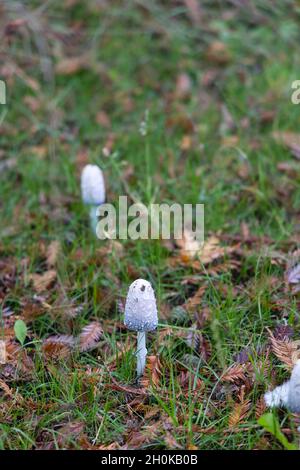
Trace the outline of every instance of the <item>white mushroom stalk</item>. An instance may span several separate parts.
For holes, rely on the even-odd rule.
[[[264,396],[266,405],[271,408],[283,406],[287,408],[292,412],[296,413],[300,413],[300,360],[298,360],[295,365],[292,372],[290,380],[277,387],[273,391],[267,392]]]
[[[146,361],[147,352],[146,345],[146,332],[155,330],[157,327],[158,321],[156,301],[154,292],[151,284],[147,281],[142,279],[138,279],[131,284],[128,291],[125,308],[125,317],[124,322],[127,328],[131,330],[137,331],[137,376],[141,377],[144,372]]]
[[[92,229],[94,233],[96,233],[97,219],[97,208],[105,202],[106,193],[105,188],[105,183],[102,171],[97,165],[88,164],[84,168],[81,175],[81,185],[82,199],[84,203],[90,207],[90,220]]]

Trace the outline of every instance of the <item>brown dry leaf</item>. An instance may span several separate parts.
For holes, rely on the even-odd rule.
[[[191,90],[192,84],[190,76],[186,73],[181,73],[177,78],[175,92],[176,97],[179,99],[185,99],[189,97],[191,93]]]
[[[126,444],[121,449],[127,450],[128,449],[137,449],[141,448],[142,445],[149,442],[149,437],[144,433],[140,431],[134,431],[129,434],[129,435],[126,441]]]
[[[108,115],[105,111],[102,110],[98,112],[96,116],[96,122],[101,126],[107,129],[110,129],[112,125],[111,122],[111,121]]]
[[[209,61],[218,65],[223,65],[227,64],[230,60],[231,59],[228,48],[227,47],[223,42],[219,41],[215,41],[210,44],[206,53],[206,54],[208,61]]]
[[[189,231],[185,229],[183,234],[183,238],[175,241],[177,245],[180,249],[181,253],[181,257],[185,260],[189,260],[194,258],[198,253],[201,248],[202,244],[198,241],[195,239],[194,234],[193,234]]]
[[[183,307],[186,311],[190,313],[195,312],[195,311],[201,304],[203,296],[208,286],[207,284],[200,286],[194,295],[187,300],[183,306]]]
[[[0,380],[0,387],[4,392],[7,396],[18,403],[20,403],[24,402],[24,398],[21,396],[19,392],[12,390],[1,378]]]
[[[298,176],[299,174],[299,162],[289,161],[282,161],[284,162],[279,162],[277,165],[277,169],[281,172],[286,172],[289,177],[294,178]]]
[[[77,421],[67,423],[58,430],[59,435],[58,440],[58,444],[61,446],[65,445],[70,439],[75,439],[79,437],[83,432],[85,425],[83,422]]]
[[[160,415],[161,411],[161,410],[160,406],[150,406],[146,407],[146,405],[144,405],[145,409],[144,416],[145,420],[148,420],[157,416]]]
[[[183,239],[177,240],[177,244],[180,248],[180,253],[181,259],[185,262],[192,260],[197,257],[202,264],[206,265],[215,260],[219,258],[224,256],[226,252],[226,248],[220,246],[220,240],[214,235],[210,236],[204,243],[201,243],[195,239],[194,235],[185,229]],[[232,249],[228,249],[229,253]]]
[[[197,377],[189,371],[185,370],[180,372],[178,376],[178,382],[180,386],[184,393],[189,394],[191,389],[192,390],[201,393],[204,387],[204,383]]]
[[[108,385],[111,388],[115,390],[121,391],[129,394],[136,395],[147,396],[148,392],[144,389],[146,388],[140,388],[123,385],[119,383],[111,376],[111,378],[112,384]]]
[[[210,342],[202,333],[202,332],[197,329],[197,325],[193,325],[189,331],[187,336],[186,338],[186,342],[190,348],[191,347],[197,354],[199,354],[204,361],[208,361],[211,355],[212,349],[211,343]]]
[[[32,280],[34,289],[35,289],[37,293],[40,293],[44,291],[54,284],[55,280],[56,280],[57,274],[55,270],[49,270],[41,274],[32,274],[29,276],[29,280]]]
[[[60,252],[61,246],[60,242],[57,240],[53,240],[47,248],[46,253],[46,258],[48,267],[51,268],[55,266]]]
[[[224,382],[228,382],[232,383],[240,381],[246,381],[245,370],[245,365],[243,364],[234,364],[225,371],[221,377],[221,381]]]
[[[283,144],[290,149],[293,155],[298,159],[300,159],[300,134],[298,133],[287,131],[276,131],[272,133],[272,135],[275,141],[281,144]]]
[[[182,139],[180,145],[181,150],[183,151],[187,151],[191,149],[193,144],[193,141],[191,136],[189,135],[184,135]]]
[[[98,322],[93,322],[83,328],[81,333],[79,337],[79,348],[81,352],[84,352],[92,349],[98,346],[99,341],[102,336],[103,332],[103,330],[101,326]]]
[[[164,438],[164,439],[167,449],[173,450],[174,449],[182,449],[182,447],[177,441],[174,436],[169,432],[171,431],[166,431]]]
[[[291,284],[299,284],[300,282],[300,264],[297,264],[296,266],[291,269],[287,272],[287,282]]]
[[[202,8],[199,1],[197,0],[184,0],[187,10],[187,12],[190,18],[194,25],[199,25],[202,23],[203,13]]]
[[[200,258],[201,263],[205,265],[218,258],[224,256],[225,252],[224,248],[220,247],[220,242],[218,238],[214,236],[212,236],[208,238],[208,239],[203,245],[200,250],[198,254],[199,260]]]
[[[267,328],[269,335],[270,340],[272,349],[273,352],[280,361],[285,364],[288,370],[291,370],[294,366],[298,359],[300,359],[300,341],[292,341],[287,338],[283,340],[279,340],[275,338],[272,332]]]
[[[0,364],[6,364],[7,360],[6,346],[6,342],[4,340],[0,340]]]
[[[52,433],[45,433],[48,438],[46,441],[38,445],[38,449],[43,450],[54,450],[57,446],[60,448],[65,448],[69,445],[74,441],[83,443],[83,447],[88,447],[88,441],[87,437],[83,433],[85,425],[82,421],[70,421],[62,426],[57,430],[55,430],[55,439],[52,440]]]
[[[39,159],[41,159],[41,160],[45,158],[48,152],[48,147],[45,145],[40,145],[38,146],[30,146],[32,147],[28,148],[28,152],[30,153]]]
[[[251,405],[251,401],[249,400],[245,400],[240,403],[236,403],[234,406],[233,410],[230,415],[229,418],[228,424],[230,428],[234,428],[244,420],[247,416],[249,412]]]
[[[256,404],[255,411],[255,416],[257,420],[263,415],[266,410],[266,405],[264,397],[264,395],[262,395],[258,400]]]
[[[46,308],[48,311],[49,307],[45,302],[39,304],[35,303],[26,303],[22,311],[22,317],[23,317],[25,321],[31,321],[44,314]]]
[[[15,341],[9,340],[6,343],[7,362],[15,367],[16,376],[22,375],[22,378],[29,378],[34,370],[34,364],[31,358],[28,354],[26,349],[24,349],[18,344]]]
[[[147,388],[151,385],[156,387],[159,385],[161,374],[162,374],[161,369],[161,364],[158,356],[153,355],[147,357],[147,362],[144,374],[142,378],[140,379],[140,383],[143,388]]]
[[[72,75],[82,70],[89,68],[90,64],[90,61],[88,56],[86,55],[82,55],[77,57],[65,58],[59,61],[56,66],[55,70],[58,75]]]
[[[73,336],[69,335],[56,335],[50,337],[43,341],[42,348],[44,355],[49,358],[54,359],[61,359],[69,356],[75,344],[75,340]]]

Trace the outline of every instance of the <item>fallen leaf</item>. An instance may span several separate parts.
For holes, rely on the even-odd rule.
[[[270,340],[272,349],[273,352],[280,361],[286,365],[288,370],[291,370],[294,366],[298,359],[300,359],[300,340],[296,341],[292,341],[287,338],[283,340],[276,339],[271,331],[267,328],[269,335]]]
[[[40,293],[44,291],[54,284],[55,280],[56,280],[57,274],[55,270],[51,270],[47,271],[42,274],[32,274],[29,276],[29,280],[33,281],[33,286],[37,293]]]
[[[184,0],[184,2],[186,6],[188,15],[193,24],[197,26],[201,24],[202,23],[203,15],[203,11],[199,1],[197,0]]]
[[[98,112],[96,116],[96,122],[101,126],[107,129],[110,129],[112,125],[111,122],[111,121],[108,115],[105,111],[102,110]]]
[[[210,44],[206,53],[207,60],[218,65],[223,65],[227,64],[230,60],[231,59],[228,48],[227,47],[223,42],[219,41],[215,41]]]
[[[180,248],[180,255],[182,260],[186,262],[193,260],[196,256],[203,265],[208,264],[216,259],[224,256],[226,252],[226,248],[220,246],[220,240],[214,235],[210,236],[207,240],[202,243],[197,240],[192,233],[185,229],[183,239],[175,241]]]
[[[289,284],[296,284],[300,283],[300,264],[298,264],[290,270],[287,274],[287,280]]]
[[[248,414],[251,406],[251,404],[250,400],[245,400],[247,401],[243,401],[240,403],[236,403],[229,417],[228,424],[230,428],[234,428],[244,420]]]
[[[300,134],[294,132],[288,131],[276,131],[271,134],[277,143],[283,144],[290,149],[292,153],[295,158],[300,159]]]
[[[178,99],[182,99],[183,100],[189,97],[191,93],[191,91],[192,83],[189,75],[185,73],[181,73],[177,78],[175,91],[175,95]]]
[[[160,381],[160,378],[162,374],[161,368],[161,364],[158,356],[153,355],[151,356],[147,356],[147,361],[145,371],[143,376],[140,380],[140,383],[144,389],[148,388],[151,384],[151,386],[158,386]]]
[[[255,411],[255,416],[257,420],[265,413],[266,409],[266,404],[265,399],[263,394],[258,400],[256,404]]]
[[[51,268],[55,266],[57,262],[58,256],[60,253],[61,246],[59,241],[57,240],[53,240],[47,248],[46,253],[46,258],[48,267]]]
[[[57,335],[46,338],[43,342],[42,347],[43,352],[48,358],[55,359],[61,359],[69,356],[75,344],[75,340],[73,336],[69,335]]]
[[[90,64],[89,58],[86,54],[82,56],[66,58],[65,58],[59,61],[56,65],[55,70],[58,75],[72,75],[82,70],[89,68]]]
[[[232,383],[240,381],[244,381],[246,380],[245,373],[245,365],[243,364],[235,364],[230,367],[222,374],[221,379],[222,382],[230,382]]]
[[[6,364],[7,360],[6,347],[6,342],[4,340],[0,340],[0,364]]]
[[[208,286],[209,285],[205,284],[198,288],[196,292],[193,296],[188,299],[182,307],[189,313],[193,313],[199,309],[197,308],[201,305],[204,294],[208,287]]]
[[[103,330],[101,326],[98,322],[93,322],[83,328],[81,333],[79,337],[79,348],[81,352],[84,352],[92,349],[98,346],[99,341],[102,336],[103,332]]]

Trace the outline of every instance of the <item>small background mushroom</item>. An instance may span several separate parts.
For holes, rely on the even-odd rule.
[[[82,199],[84,203],[90,207],[90,216],[91,226],[94,233],[96,232],[97,220],[97,210],[98,206],[104,203],[106,195],[105,187],[105,183],[102,170],[96,165],[89,164],[84,167],[81,176],[81,187]]]

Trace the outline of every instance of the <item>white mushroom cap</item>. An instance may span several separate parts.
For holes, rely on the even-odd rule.
[[[103,174],[101,169],[96,165],[89,164],[84,167],[81,176],[81,185],[82,199],[85,204],[99,205],[105,203],[105,184]]]
[[[298,413],[300,412],[300,360],[298,360],[293,369],[289,383],[288,398],[288,405],[289,409],[293,412]]]
[[[130,330],[139,331],[151,331],[156,329],[158,322],[157,309],[155,295],[152,287],[150,283],[143,279],[138,279],[131,284],[128,291],[125,308],[125,318],[124,323]]]
[[[272,391],[265,393],[264,397],[266,405],[271,408],[276,407],[284,406],[288,406],[289,381],[288,381],[279,386],[278,386]]]

